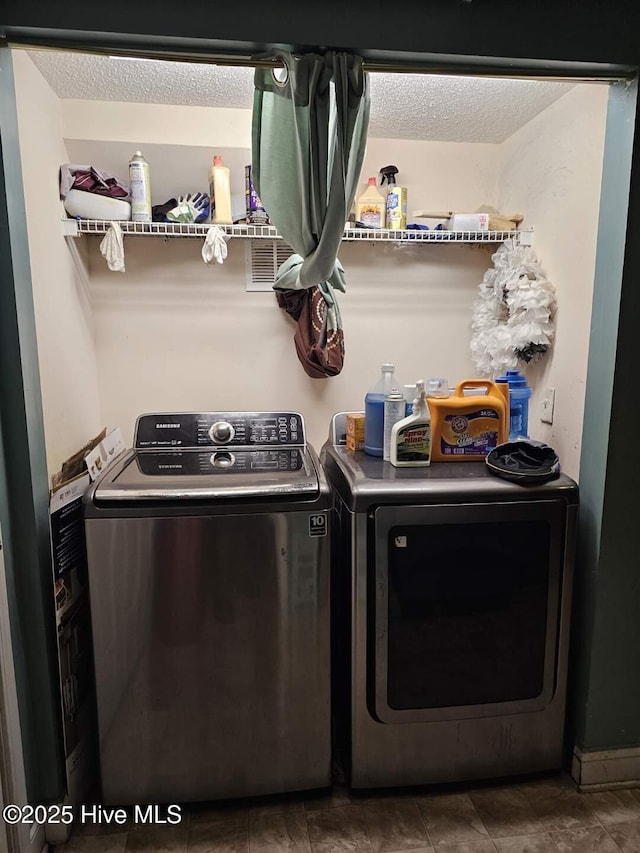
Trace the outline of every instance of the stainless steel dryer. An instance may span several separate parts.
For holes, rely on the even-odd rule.
[[[334,650],[334,695],[352,787],[361,788],[451,782],[561,768],[562,763],[571,588],[578,495],[577,485],[566,476],[541,486],[525,488],[491,476],[482,462],[433,463],[429,468],[401,468],[344,447],[344,415],[336,415],[322,461],[335,492],[333,605],[334,609]]]
[[[143,414],[136,423],[135,448],[119,458],[90,489],[84,501],[98,709],[102,795],[107,805],[204,800],[324,787],[330,784],[329,584],[329,527],[330,491],[314,450],[305,443],[303,418],[296,412]]]

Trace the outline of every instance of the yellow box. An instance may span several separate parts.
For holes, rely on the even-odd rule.
[[[348,413],[346,417],[346,445],[348,450],[355,451],[364,450],[364,435],[365,415],[361,413]]]

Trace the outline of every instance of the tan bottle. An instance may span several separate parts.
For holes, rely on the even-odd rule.
[[[221,156],[215,155],[213,159],[213,164],[209,172],[210,211],[211,221],[217,224],[232,224],[232,217],[230,183],[230,169],[223,165]]]
[[[380,169],[382,177],[381,184],[387,183],[386,210],[386,228],[392,230],[402,230],[406,229],[407,221],[407,188],[397,186],[396,181],[397,167],[391,165]]]
[[[358,198],[356,206],[356,219],[368,228],[385,228],[386,220],[386,198],[378,191],[376,177],[370,177],[368,181],[368,186],[364,193]]]

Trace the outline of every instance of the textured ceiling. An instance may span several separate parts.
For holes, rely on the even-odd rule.
[[[570,83],[405,74],[376,73],[371,75],[372,102],[370,136],[439,141],[501,143],[572,87]],[[125,60],[79,53],[31,51],[30,56],[52,88],[62,98],[103,100],[218,107],[251,108],[253,70],[210,65],[142,60]]]

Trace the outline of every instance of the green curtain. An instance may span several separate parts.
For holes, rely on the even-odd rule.
[[[282,62],[284,69],[277,71],[267,68],[256,68],[253,116],[253,161],[252,172],[255,188],[272,222],[295,253],[279,269],[274,286],[277,291],[298,291],[318,287],[327,305],[328,324],[331,329],[342,329],[335,290],[345,291],[345,274],[337,256],[346,220],[354,199],[365,151],[370,105],[367,76],[363,70],[361,57],[347,53],[306,54],[298,55],[277,51],[272,54]]]

